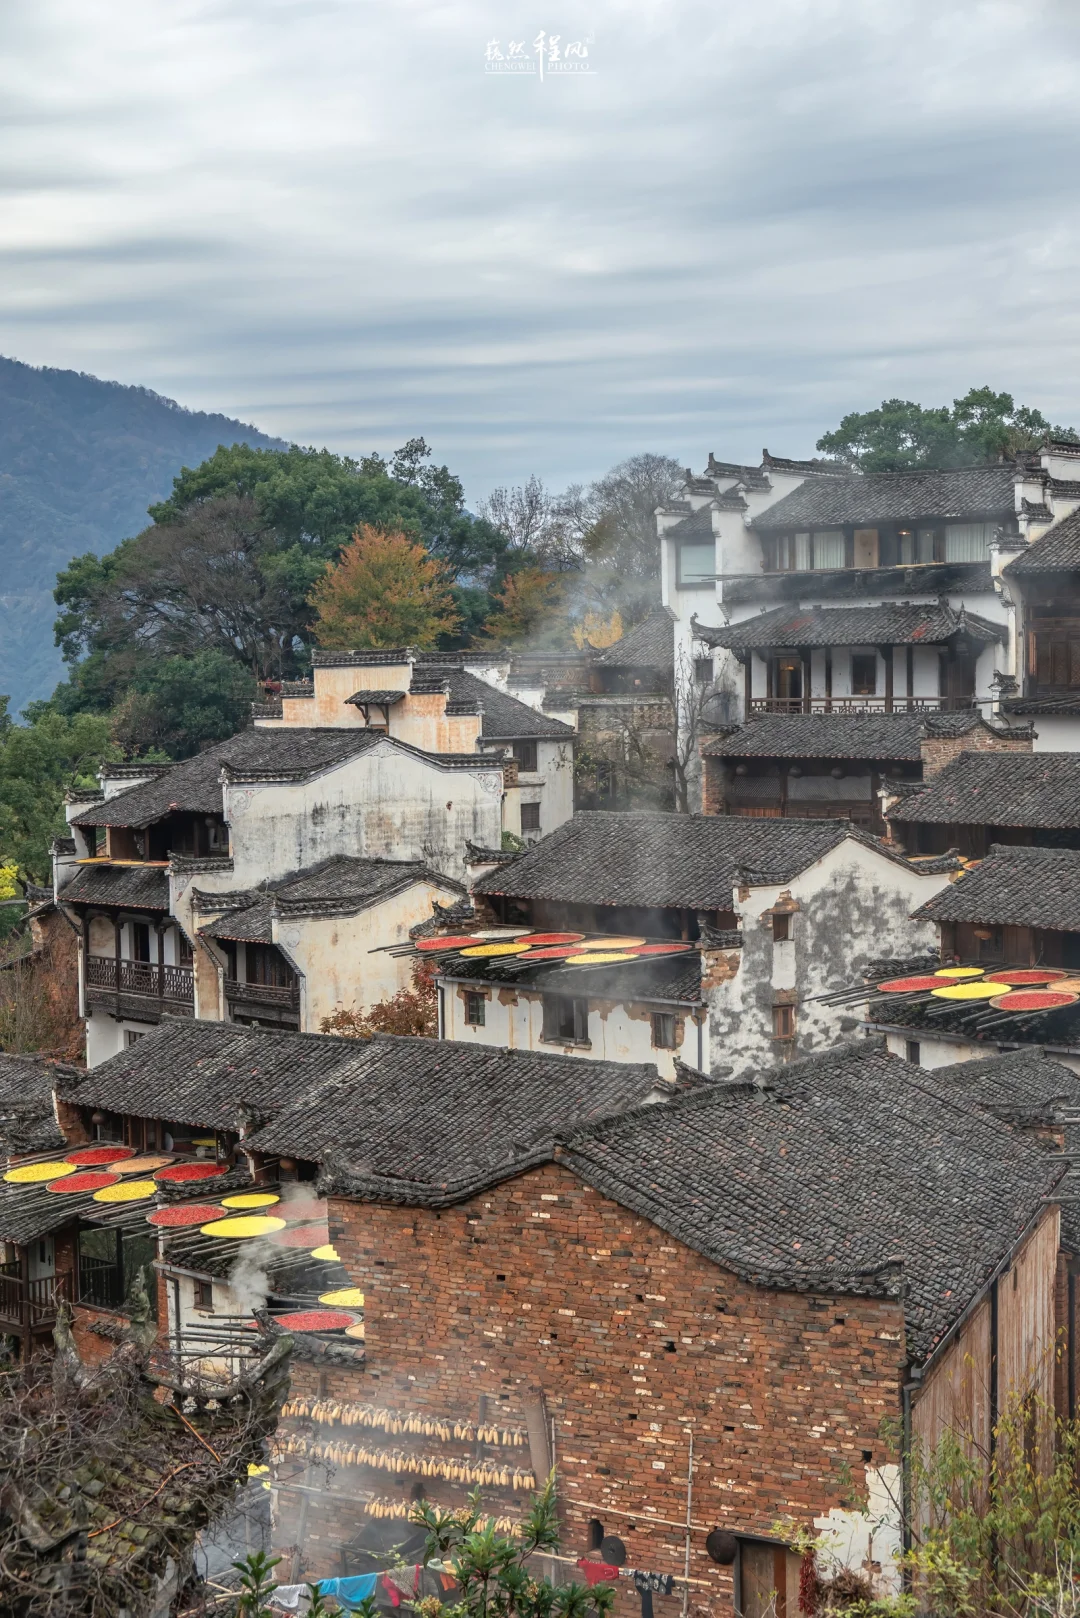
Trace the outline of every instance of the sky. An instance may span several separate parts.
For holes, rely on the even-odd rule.
[[[535,472],[555,486],[596,476],[626,455],[653,449],[699,468],[708,455],[756,463],[762,449],[802,457],[843,414],[897,395],[936,405],[985,382],[1080,427],[1080,8],[1071,0],[595,0],[505,0],[498,4],[387,0],[0,0],[0,353],[154,388],[193,408],[222,410],[289,439],[358,454],[421,434],[463,479],[470,500]],[[552,70],[551,37],[587,72]],[[533,72],[506,72],[512,41]]]

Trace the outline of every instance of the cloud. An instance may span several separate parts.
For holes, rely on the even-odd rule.
[[[842,412],[897,393],[935,403],[988,380],[1066,420],[1080,419],[1074,385],[1080,342],[1075,296],[1080,240],[1075,194],[1080,34],[1072,8],[1055,0],[760,0],[752,6],[680,0],[511,0],[510,5],[458,0],[45,0],[9,14],[0,77],[5,227],[0,247],[0,351],[147,385],[195,407],[225,410],[288,437],[357,452],[422,433],[464,477],[470,497],[535,470],[556,481],[593,475],[630,452],[653,447],[697,464],[710,448],[727,457],[806,452]],[[487,41],[534,40],[539,30],[590,41],[591,77],[518,79],[484,74]]]

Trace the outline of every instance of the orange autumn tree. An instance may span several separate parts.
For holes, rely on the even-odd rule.
[[[567,583],[565,575],[546,571],[536,567],[527,567],[507,576],[501,591],[495,597],[496,609],[487,620],[484,632],[489,639],[502,644],[514,644],[543,631],[557,635],[565,628]]]
[[[308,598],[316,614],[314,632],[320,647],[342,649],[412,646],[431,649],[441,635],[453,633],[461,622],[451,590],[449,569],[400,529],[384,531],[366,524],[360,527],[335,563],[330,563]]]

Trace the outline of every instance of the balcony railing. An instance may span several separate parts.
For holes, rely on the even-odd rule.
[[[225,979],[225,991],[228,1001],[299,1010],[300,992],[298,983],[286,986],[267,985],[240,981],[236,979]]]
[[[50,1326],[55,1322],[59,1299],[71,1299],[71,1276],[65,1272],[52,1276],[28,1280],[23,1279],[19,1262],[0,1264],[0,1321],[26,1329]]]
[[[110,1260],[79,1254],[79,1303],[111,1309],[119,1308],[124,1300],[124,1281],[116,1263]]]
[[[783,714],[822,713],[854,714],[859,713],[905,713],[965,710],[975,706],[973,699],[948,698],[939,696],[923,697],[894,696],[890,699],[880,695],[860,695],[855,696],[796,698],[770,697],[751,698],[750,712]]]
[[[86,961],[86,983],[88,989],[105,990],[114,994],[146,996],[192,1006],[194,1002],[193,968],[171,965],[162,966],[144,962],[89,955]]]

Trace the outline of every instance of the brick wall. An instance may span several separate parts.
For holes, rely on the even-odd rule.
[[[725,797],[724,793],[725,779],[725,767],[723,761],[716,757],[703,756],[702,791],[702,812],[706,815],[718,815],[724,812]]]
[[[919,744],[923,762],[923,779],[930,779],[962,752],[989,752],[1030,753],[1034,750],[1031,736],[1013,739],[1001,735],[981,725],[964,734],[952,737],[924,737]]]
[[[692,1568],[694,1605],[730,1612],[731,1573],[712,1564],[704,1551],[705,1530],[714,1525],[767,1536],[785,1515],[805,1524],[863,1487],[865,1465],[889,1459],[878,1434],[881,1419],[899,1413],[903,1329],[900,1309],[892,1303],[755,1290],[589,1188],[559,1165],[548,1165],[440,1214],[425,1210],[332,1201],[330,1233],[352,1279],[366,1294],[367,1371],[341,1380],[352,1387],[333,1396],[475,1421],[482,1398],[492,1419],[521,1425],[540,1396],[554,1425],[566,1554],[580,1555],[588,1543],[586,1524],[595,1515],[626,1540],[631,1564],[677,1574],[684,1554],[680,1530],[647,1522],[650,1515],[676,1524],[686,1516],[687,1423],[695,1432]],[[412,1478],[349,1467],[334,1482],[340,1502],[309,1507],[304,1561],[314,1573],[333,1565],[334,1536],[347,1537],[347,1490],[406,1494]],[[520,1515],[526,1494],[503,1489],[485,1494],[494,1511]],[[460,1502],[467,1485],[424,1483],[432,1499]],[[425,1439],[380,1438],[385,1445],[440,1449]],[[630,1614],[638,1604],[631,1589],[619,1603]],[[297,1365],[293,1388],[312,1373]]]

